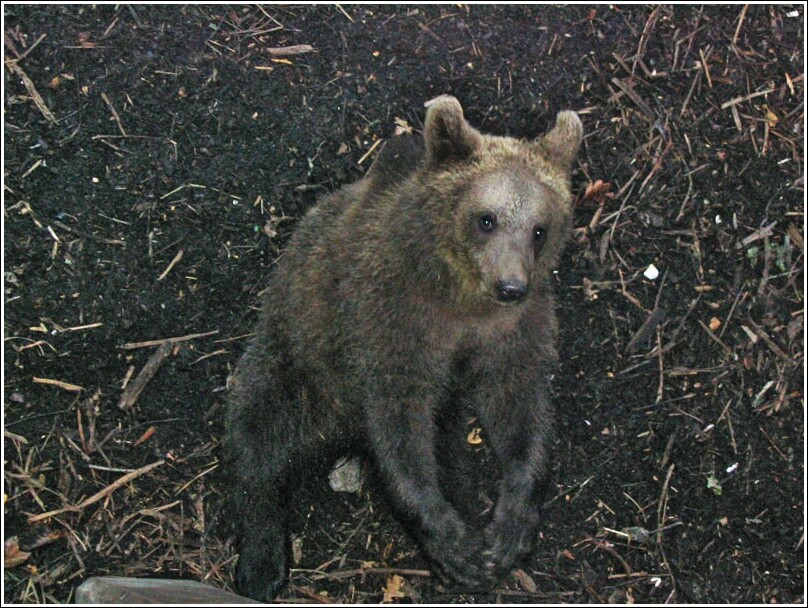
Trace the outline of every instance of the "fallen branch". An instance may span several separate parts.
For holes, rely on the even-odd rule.
[[[184,251],[183,249],[180,249],[164,271],[160,275],[157,280],[158,282],[163,280],[169,273],[174,266],[182,259]]]
[[[167,338],[142,342],[128,343],[124,344],[120,348],[125,350],[129,350],[148,347],[159,346],[165,343],[176,343],[217,334],[220,330],[214,330],[209,332],[193,334],[189,334],[185,336]]]
[[[762,91],[757,92],[744,96],[737,97],[723,103],[720,107],[724,109],[754,98],[774,92],[775,90],[774,88],[770,88]]]
[[[75,506],[69,506],[28,517],[28,523],[35,523],[66,512],[77,512],[82,510],[107,496],[136,478],[143,475],[164,464],[165,460],[160,460],[124,475],[108,486]]]
[[[120,409],[125,411],[131,409],[148,382],[153,378],[160,366],[170,353],[173,347],[172,342],[163,342],[149,359],[133,382],[127,386],[124,390],[118,403]]]
[[[6,65],[16,74],[20,77],[29,95],[37,107],[46,119],[54,124],[58,121],[49,109],[38,92],[33,82],[19,66],[15,59],[10,61],[6,61]]]
[[[388,568],[357,568],[355,569],[339,570],[331,572],[325,572],[317,570],[306,570],[292,569],[292,572],[305,572],[314,577],[320,577],[335,580],[339,580],[356,576],[377,575],[387,575],[396,574],[403,576],[432,577],[432,572],[428,570],[416,569]]]
[[[657,118],[656,114],[640,96],[626,83],[616,77],[611,79],[613,84],[614,84],[622,91],[646,114],[651,118]]]
[[[123,126],[119,115],[111,101],[104,91],[101,92],[101,97],[106,104],[112,115],[122,135],[122,136],[126,137],[127,135]]]
[[[701,326],[711,339],[715,342],[735,361],[739,359],[738,355],[723,342],[704,322],[699,319],[697,319],[698,324]]]
[[[743,239],[740,243],[736,243],[736,249],[740,249],[758,240],[764,239],[772,235],[774,227],[778,224],[776,220],[769,225],[759,229]]]
[[[58,387],[68,391],[75,392],[80,392],[84,390],[83,387],[69,383],[57,380],[46,378],[33,377],[33,382],[40,384],[45,384]]]
[[[268,48],[267,50],[272,57],[280,57],[298,55],[315,51],[316,49],[310,45],[304,45],[296,45],[285,47],[278,47]]]
[[[108,239],[91,234],[75,229],[68,225],[56,220],[51,220],[51,223],[61,229],[81,237],[91,239],[103,243],[113,245],[125,245],[125,241],[113,239]]]
[[[790,356],[781,348],[778,345],[768,334],[765,330],[749,318],[748,321],[754,331],[767,345],[773,353],[785,361],[790,364],[794,364],[794,362]]]

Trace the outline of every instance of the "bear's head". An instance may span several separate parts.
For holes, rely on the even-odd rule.
[[[513,305],[526,300],[557,262],[558,257],[572,230],[572,199],[570,191],[570,172],[582,140],[583,126],[576,113],[568,111],[558,113],[554,129],[532,141],[481,134],[465,120],[461,105],[454,97],[443,95],[429,102],[424,131],[426,158],[423,182],[429,190],[429,203],[440,207],[444,213],[429,215],[443,218],[439,227],[440,249],[451,270],[460,280],[464,297],[473,300],[485,299],[503,305]]]

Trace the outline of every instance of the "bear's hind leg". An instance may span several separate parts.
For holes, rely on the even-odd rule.
[[[261,602],[269,602],[278,593],[285,583],[287,575],[288,553],[287,541],[288,519],[288,510],[284,496],[285,492],[280,492],[269,483],[257,484],[248,489],[241,483],[240,493],[239,554],[236,572],[236,588],[241,594]]]
[[[240,555],[236,573],[236,585],[239,592],[259,601],[270,601],[283,585],[287,574],[288,552],[288,524],[291,488],[290,479],[304,452],[299,437],[313,436],[305,427],[307,404],[301,390],[285,384],[281,363],[270,355],[266,345],[256,342],[246,352],[235,375],[228,409],[226,449],[231,487],[231,500],[237,524],[237,546]]]

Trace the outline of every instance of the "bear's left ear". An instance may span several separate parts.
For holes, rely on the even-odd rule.
[[[536,144],[544,153],[548,160],[564,170],[569,172],[578,153],[583,136],[583,125],[577,114],[572,111],[563,111],[558,113],[554,128],[536,140]]]
[[[429,164],[438,165],[447,162],[463,160],[469,157],[482,143],[482,135],[465,120],[462,108],[459,102],[454,96],[442,95],[433,99],[425,104],[428,108],[426,116],[424,134],[425,145]]]

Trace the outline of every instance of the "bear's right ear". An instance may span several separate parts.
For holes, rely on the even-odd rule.
[[[557,114],[555,127],[543,136],[539,137],[536,143],[546,156],[549,159],[564,170],[569,172],[578,153],[583,137],[583,125],[577,114],[572,111],[562,111]]]
[[[455,97],[447,95],[441,95],[429,101],[425,104],[428,109],[425,122],[424,137],[429,165],[438,165],[447,162],[463,160],[469,157],[482,143],[482,135],[465,120],[462,108],[459,102]]]

